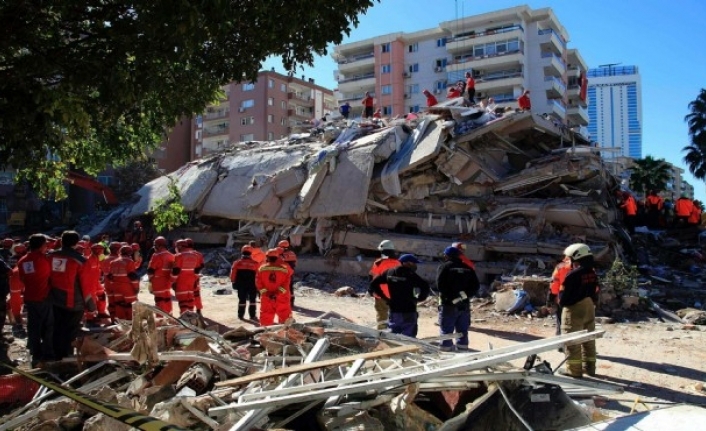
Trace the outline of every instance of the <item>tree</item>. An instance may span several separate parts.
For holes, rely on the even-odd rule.
[[[690,113],[685,116],[685,121],[687,122],[689,130],[690,144],[684,147],[681,152],[687,152],[683,159],[687,165],[690,172],[697,178],[702,180],[706,179],[706,89],[701,89],[697,98],[689,103]]]
[[[651,156],[646,156],[645,158],[636,160],[631,168],[630,183],[631,189],[638,192],[645,193],[651,190],[655,190],[660,191],[665,189],[667,184],[671,177],[670,166],[664,159],[655,159]]]
[[[235,81],[254,81],[263,62],[268,56],[281,56],[286,69],[293,71],[301,64],[312,64],[315,55],[326,55],[328,43],[338,43],[358,22],[358,15],[373,5],[373,0],[269,0],[265,1],[213,0],[202,2],[174,2],[170,0],[129,1],[77,0],[34,2],[7,0],[0,4],[0,161],[19,170],[18,179],[28,179],[42,195],[61,194],[63,174],[71,167],[78,167],[93,175],[109,164],[117,165],[142,156],[157,145],[179,118],[201,112],[208,104],[219,97],[221,85]]]

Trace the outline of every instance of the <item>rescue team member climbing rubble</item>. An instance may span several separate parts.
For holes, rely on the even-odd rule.
[[[260,265],[252,258],[252,246],[246,245],[241,248],[241,257],[232,264],[230,275],[233,289],[237,292],[238,298],[238,308],[237,313],[240,320],[244,319],[246,308],[247,307],[250,320],[257,320],[256,306],[257,294],[255,279]]]
[[[268,326],[273,324],[275,315],[276,315],[280,324],[285,322],[291,315],[290,293],[287,287],[290,285],[293,272],[291,268],[282,260],[278,249],[271,249],[266,252],[266,261],[258,270],[256,277],[256,287],[260,294],[260,322],[261,326]]]
[[[167,313],[172,314],[171,274],[175,259],[174,255],[167,250],[168,245],[167,240],[162,236],[158,236],[153,243],[155,250],[150,259],[147,271],[148,278],[151,284],[152,293],[154,296],[155,306]]]
[[[389,240],[383,240],[378,246],[378,250],[380,251],[381,257],[374,261],[369,272],[370,277],[369,281],[372,281],[373,279],[389,269],[399,266],[400,262],[395,258],[395,247],[393,242]],[[376,315],[377,329],[384,329],[388,328],[389,310],[388,302],[390,298],[388,285],[384,283],[380,285],[382,296],[374,293],[374,304]]]

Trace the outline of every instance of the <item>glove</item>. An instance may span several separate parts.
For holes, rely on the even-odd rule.
[[[97,309],[96,303],[92,295],[87,297],[85,303],[85,307],[87,311],[92,313],[98,310]]]
[[[267,293],[267,289],[263,289],[265,288],[261,289],[260,289],[259,293],[262,295],[265,295]]]
[[[278,291],[282,294],[286,294],[287,292],[287,291],[284,287],[280,286],[279,288],[278,286]]]

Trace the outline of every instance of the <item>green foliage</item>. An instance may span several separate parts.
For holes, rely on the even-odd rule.
[[[696,99],[689,103],[690,113],[685,116],[685,121],[687,122],[689,130],[690,144],[684,147],[681,151],[686,153],[683,159],[687,165],[690,172],[697,178],[702,180],[706,179],[706,89],[702,89]]]
[[[113,190],[119,201],[127,201],[141,187],[152,180],[162,176],[161,172],[156,168],[154,164],[145,159],[130,162],[115,169],[115,177],[118,183]]]
[[[644,157],[646,158],[635,160],[634,165],[631,169],[630,182],[630,186],[632,190],[643,193],[647,193],[651,190],[655,190],[659,191],[664,190],[671,176],[670,167],[668,163],[663,159],[655,159],[651,156]]]
[[[157,234],[164,234],[169,231],[189,223],[189,216],[182,204],[180,194],[175,182],[173,180],[168,187],[169,191],[169,197],[165,199],[161,199],[155,202],[155,206],[151,210],[153,217],[153,225]]]
[[[60,2],[29,2],[22,0],[7,0],[0,4],[0,161],[19,170],[19,178],[27,180],[45,196],[61,197],[61,182],[70,165],[93,175],[109,164],[119,165],[141,157],[153,150],[179,118],[201,112],[207,104],[216,99],[221,86],[233,81],[253,81],[267,56],[280,56],[288,70],[296,70],[298,65],[312,64],[315,55],[326,55],[328,43],[339,43],[358,22],[358,15],[373,5],[373,0],[278,0],[258,1],[236,0],[208,0],[204,2],[175,2],[171,0],[139,0],[130,2],[95,0],[67,0]]]
[[[631,291],[635,291],[638,287],[638,281],[639,273],[637,270],[636,266],[627,265],[622,261],[618,259],[615,259],[611,267],[603,277],[602,284],[613,288],[618,295]]]

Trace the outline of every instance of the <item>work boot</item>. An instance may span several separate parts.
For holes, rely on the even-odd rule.
[[[583,368],[583,373],[591,377],[595,377],[596,376],[596,372],[595,367],[587,367]]]
[[[242,320],[246,320],[244,318],[244,315],[242,314],[238,314],[238,319],[242,321]]]

